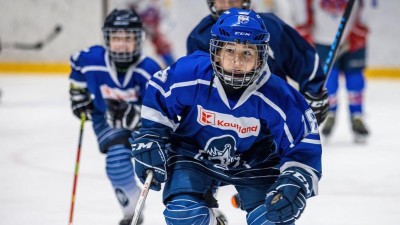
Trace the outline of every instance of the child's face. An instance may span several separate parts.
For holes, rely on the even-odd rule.
[[[214,2],[214,6],[217,11],[223,11],[227,10],[231,8],[241,8],[243,3],[243,0],[215,0]]]
[[[247,44],[227,43],[218,51],[216,60],[225,72],[232,73],[233,77],[235,74],[242,75],[248,73],[254,70],[258,66],[257,63],[258,58],[257,49],[255,45]]]
[[[110,33],[109,41],[110,49],[113,52],[121,53],[128,52],[133,52],[135,49],[136,43],[135,34],[132,32],[127,32],[123,30],[117,30],[119,31]]]

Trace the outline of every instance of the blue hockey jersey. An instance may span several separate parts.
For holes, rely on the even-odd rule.
[[[279,173],[278,167],[299,166],[306,169],[318,179],[321,169],[321,146],[317,123],[314,114],[300,93],[293,88],[286,82],[270,72],[269,69],[242,93],[234,96],[226,94],[218,78],[214,77],[209,54],[199,51],[178,60],[176,64],[155,74],[150,81],[142,107],[142,127],[139,131],[149,131],[156,132],[163,137],[168,136],[171,143],[171,153],[187,158],[170,159],[170,164],[189,159],[196,159],[190,163],[206,171],[216,173],[223,182],[241,185],[245,181],[246,176],[254,176],[254,173],[246,173],[254,169],[260,171],[260,164],[264,173],[258,176],[270,176],[272,184]]]
[[[147,84],[152,75],[162,68],[153,60],[147,57],[141,57],[135,64],[131,65],[125,73],[117,73],[114,63],[110,62],[108,54],[104,47],[100,46],[93,46],[71,56],[70,62],[72,70],[70,76],[70,83],[76,87],[83,88],[87,88],[91,95],[94,105],[94,111],[92,115],[94,129],[99,140],[100,148],[111,134],[115,134],[114,130],[106,122],[105,114],[107,110],[106,99],[123,100],[132,104],[140,106],[146,90]]]
[[[309,92],[313,94],[319,93],[322,89],[324,84],[325,78],[322,68],[320,64],[318,55],[315,49],[305,40],[299,35],[297,31],[292,28],[272,13],[258,13],[263,20],[270,35],[269,48],[269,57],[268,62],[271,72],[286,80],[286,76],[288,76],[299,84],[299,91],[302,93]],[[187,38],[187,53],[189,54],[199,50],[207,52],[209,51],[209,44],[211,37],[211,28],[216,22],[212,15],[209,15],[202,20],[192,31]]]

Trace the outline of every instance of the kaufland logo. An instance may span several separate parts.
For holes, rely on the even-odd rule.
[[[206,111],[205,110],[201,108],[200,115],[200,123],[204,124],[205,125],[214,125],[215,123],[215,113],[210,112]]]
[[[220,113],[204,109],[198,104],[198,123],[204,126],[210,126],[221,129],[226,130],[232,130],[236,132],[238,136],[242,138],[252,136],[256,136],[259,134],[260,124],[259,120],[255,118],[249,117],[235,117],[231,115],[227,114]]]

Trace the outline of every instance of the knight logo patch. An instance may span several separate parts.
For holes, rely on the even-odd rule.
[[[260,122],[258,119],[251,117],[235,117],[231,115],[227,114],[220,113],[213,111],[204,109],[202,106],[198,105],[198,116],[197,121],[200,125],[205,126],[210,126],[224,130],[231,130],[236,132],[240,138],[244,138],[252,136],[257,136],[260,131]]]
[[[214,137],[208,140],[204,150],[200,150],[199,154],[194,158],[200,159],[205,158],[215,164],[215,166],[221,169],[228,169],[228,166],[233,167],[237,166],[240,161],[240,154],[236,156],[236,141],[233,136],[229,135],[223,135],[218,137]]]

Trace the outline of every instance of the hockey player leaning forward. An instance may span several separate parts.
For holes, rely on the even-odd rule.
[[[70,91],[72,111],[79,118],[83,112],[93,121],[93,127],[97,137],[100,151],[106,155],[106,171],[122,209],[124,217],[119,225],[130,225],[135,206],[141,189],[135,183],[133,166],[131,160],[131,149],[128,139],[132,130],[138,125],[140,115],[139,111],[148,81],[153,74],[162,68],[152,59],[141,55],[143,32],[142,24],[136,12],[127,10],[114,10],[107,16],[102,30],[106,46],[93,46],[78,53],[71,57],[71,63],[72,71],[70,75],[71,86]]]
[[[316,50],[291,27],[272,13],[258,13],[271,33],[268,52],[269,55],[268,62],[271,72],[279,76],[286,81],[286,75],[298,83],[300,93],[302,93],[313,110],[319,124],[325,120],[329,108],[327,91],[324,86],[325,78]],[[199,50],[209,52],[209,41],[211,38],[211,27],[215,24],[216,20],[222,12],[232,7],[237,8],[250,9],[251,0],[207,0],[211,13],[200,22],[192,31],[189,35],[187,41],[187,53],[189,54]]]
[[[133,132],[130,140],[135,164],[136,174],[143,183],[147,170],[153,170],[155,175],[151,186],[152,190],[161,190],[161,184],[165,182],[163,191],[164,215],[167,224],[224,224],[214,216],[212,208],[217,207],[212,196],[213,191],[220,185],[234,185],[240,196],[242,209],[247,212],[247,224],[292,224],[298,219],[305,208],[307,198],[317,194],[318,181],[321,176],[321,154],[322,150],[317,122],[314,114],[302,95],[282,79],[271,73],[267,64],[268,41],[270,36],[262,19],[253,11],[238,9],[231,9],[223,14],[212,28],[212,38],[210,42],[210,53],[199,51],[180,59],[170,67],[155,74],[149,82],[141,110],[142,126],[139,133]]]

